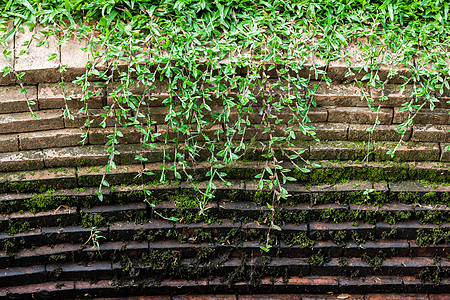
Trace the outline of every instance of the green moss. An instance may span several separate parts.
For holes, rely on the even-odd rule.
[[[3,230],[9,235],[13,235],[30,231],[32,229],[29,222],[20,222],[9,220],[8,221],[6,227],[7,228]]]
[[[441,229],[437,229],[427,230],[419,229],[417,232],[416,243],[420,246],[425,247],[431,245],[436,245],[441,243],[448,244],[449,244],[450,238],[450,231],[446,231]]]
[[[90,228],[94,227],[98,228],[102,227],[106,227],[110,225],[111,218],[109,219],[97,213],[81,213],[81,226],[85,228]]]

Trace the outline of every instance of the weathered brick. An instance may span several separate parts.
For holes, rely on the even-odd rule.
[[[383,88],[370,88],[370,97],[375,100],[370,104],[374,107],[381,105],[381,107],[401,107],[403,103],[409,102],[414,99],[413,96],[414,90],[414,86],[410,85],[406,85],[402,91],[397,84],[385,84]],[[384,98],[387,97],[387,99]]]
[[[18,151],[19,149],[19,145],[18,140],[19,142],[18,136],[13,134],[2,134],[4,135],[0,135],[0,152],[9,152]]]
[[[77,263],[48,264],[46,267],[48,274],[48,278],[51,280],[70,280],[68,279],[77,280],[85,280],[89,278],[99,280],[104,279],[108,279],[109,276],[112,276],[112,270],[110,262],[90,262],[88,265],[84,265]]]
[[[366,255],[373,257],[382,254],[388,257],[394,255],[405,256],[409,256],[409,245],[408,241],[404,240],[380,240],[376,241],[367,241],[361,244],[350,241],[346,244],[343,250],[343,257],[360,257]]]
[[[56,188],[76,188],[76,170],[73,168],[68,168],[62,169],[55,169],[57,170],[50,169],[38,170],[30,172],[17,172],[9,174],[9,178],[8,189],[18,192],[31,192],[42,191],[42,189],[46,187],[55,189]]]
[[[336,60],[330,61],[327,71],[327,76],[331,78],[335,83],[346,82],[350,82],[356,80],[361,80],[366,73],[364,67],[369,65],[371,62],[370,56],[367,53],[363,48],[364,45],[368,44],[368,38],[360,38],[352,41],[345,47],[340,50],[341,57]]]
[[[450,116],[448,110],[444,109],[436,108],[434,110],[426,109],[421,109],[416,115],[416,112],[400,111],[401,107],[394,107],[394,114],[393,123],[398,124],[403,123],[407,121],[410,114],[411,118],[414,114],[413,124],[419,124],[423,125],[427,124],[440,125],[450,125]]]
[[[199,133],[196,126],[192,126],[189,134],[190,135],[184,134],[180,131],[179,133],[175,132],[170,126],[164,125],[157,125],[157,132],[161,134],[161,135],[157,137],[157,141],[165,141],[166,137],[169,142],[171,142],[175,139],[183,140],[195,140],[204,141],[206,137],[211,140],[217,140],[217,135],[214,134],[219,131],[223,131],[221,124],[217,124],[213,125],[202,126]],[[255,132],[253,128],[249,128],[247,134],[252,135],[263,136],[262,129]],[[224,137],[224,133],[221,133],[220,136]]]
[[[412,141],[425,142],[450,142],[450,126],[440,125],[415,125],[413,128],[413,133],[411,139]]]
[[[310,82],[310,90],[313,90],[316,85],[317,89],[313,98],[316,103],[318,107],[332,107],[336,106],[347,107],[351,107],[358,106],[367,107],[367,101],[361,99],[361,93],[369,94],[368,90],[353,83],[351,84],[336,84],[328,85],[323,82]]]
[[[76,110],[86,106],[85,102],[81,102],[82,96],[83,98],[82,86],[71,83],[65,83],[65,89],[57,83],[40,83],[38,88],[39,100],[39,109],[50,109],[65,108],[66,102],[64,99],[64,95],[71,98],[67,101],[67,105],[74,113]],[[104,100],[105,93],[105,89],[91,82],[86,92],[93,93],[93,96],[87,100],[87,107],[90,109],[101,109],[107,104]]]
[[[46,276],[45,266],[41,266],[35,265],[37,266],[23,267],[8,268],[6,269],[0,270],[0,274],[2,275],[2,280],[0,286],[6,286],[23,285],[32,283],[36,283],[44,281]]]
[[[22,249],[15,257],[15,262],[17,266],[23,266],[41,264],[53,263],[58,262],[69,261],[74,258],[72,258],[73,253],[80,250],[80,245],[66,244],[60,244],[56,245],[48,246],[44,246],[28,249]]]
[[[380,108],[379,113],[375,112],[368,108],[358,107],[335,107],[333,108],[328,108],[328,122],[346,123],[355,124],[375,124],[376,118],[382,124],[391,124],[392,120],[392,109],[388,108]]]
[[[101,122],[105,121],[105,127],[113,127],[120,124],[116,121],[116,116],[114,111],[110,112],[106,112],[105,110],[95,109],[90,109],[88,114],[81,112],[76,112],[72,114],[74,118],[71,120],[66,116],[64,116],[64,127],[69,128],[86,128],[86,122],[89,116],[90,127],[93,128],[101,127]]]
[[[424,300],[428,299],[428,295],[426,294],[368,294],[364,296],[366,300],[387,300],[385,299],[394,300]]]
[[[375,232],[375,226],[370,224],[359,224],[356,226],[351,222],[334,223],[314,222],[310,222],[310,234],[311,238],[315,238],[319,235],[328,234],[331,232],[343,231],[352,232],[356,232],[359,234],[366,235],[371,234]]]
[[[414,67],[411,59],[407,65],[403,63],[403,56],[399,53],[395,52],[387,45],[381,40],[377,46],[372,48],[373,53],[378,53],[378,57],[372,57],[372,66],[377,72],[379,80],[389,83],[402,84],[406,83],[404,77],[411,78],[411,74]]]
[[[6,50],[6,59],[4,55],[0,55],[0,85],[10,85],[16,83],[16,77],[12,71],[6,76],[3,71],[6,67],[10,68],[14,68],[14,56],[16,51],[14,46],[15,34],[11,34],[6,41],[6,47],[0,46],[0,52],[3,54],[4,50]],[[5,27],[6,32],[10,32],[14,26],[14,20],[9,20]]]
[[[338,281],[336,277],[330,276],[313,276],[297,277],[293,276],[284,281],[280,281],[275,283],[275,290],[279,287],[287,288],[290,291],[298,291],[298,293],[323,293],[336,292],[338,288]]]
[[[60,148],[44,149],[43,152],[43,156],[46,167],[60,167],[75,166],[98,165],[105,165],[108,161],[108,157],[109,153],[104,146],[96,145],[85,146]]]
[[[372,141],[399,141],[401,137],[400,133],[396,132],[398,126],[394,125],[375,125],[377,126],[372,125],[354,124],[349,124],[349,135],[348,139],[352,141],[369,141],[369,133],[367,130],[371,128],[374,128],[372,133],[370,137]],[[407,127],[403,140],[409,140],[412,131],[411,127]]]
[[[121,132],[123,136],[117,136],[117,139],[120,144],[137,144],[140,142],[142,135],[141,131],[139,129],[132,127],[120,127],[116,129]],[[106,144],[110,139],[107,137],[111,135],[115,132],[114,128],[108,127],[110,128],[93,128],[89,130],[89,143],[94,145],[98,145],[98,144],[102,145]],[[155,131],[155,128],[150,131]]]
[[[308,125],[314,127],[313,131],[318,139],[323,141],[328,140],[334,140],[339,141],[346,140],[347,138],[348,124],[332,123],[327,123],[323,124],[319,123],[315,124],[316,123],[309,123]],[[313,136],[302,134],[304,133],[298,130],[295,130],[296,138],[298,140],[313,140]]]
[[[62,111],[56,110],[47,110],[35,112],[38,117],[38,120],[31,116],[29,112],[0,115],[0,133],[8,133],[31,132],[35,131],[46,130],[59,129],[64,127],[62,116]]]
[[[79,76],[86,74],[86,65],[88,62],[94,64],[96,69],[103,72],[106,68],[106,60],[100,56],[104,54],[104,49],[94,43],[88,44],[88,40],[92,37],[78,36],[75,32],[65,43],[61,44],[61,61],[62,65],[66,65],[65,71],[62,75],[66,81],[73,81]],[[98,49],[100,57],[94,62],[92,52],[95,53]],[[98,80],[95,76],[89,76],[88,81]],[[81,49],[85,47],[87,48],[85,50]]]
[[[301,295],[297,294],[261,294],[245,295],[239,294],[241,295],[237,295],[237,299],[240,300],[271,300],[269,299],[276,300],[291,300],[289,299],[296,300],[301,300],[303,299]]]
[[[163,160],[163,154],[166,153],[172,157],[175,150],[172,144],[167,144],[165,145],[160,143],[155,145],[155,147],[146,146],[146,148],[140,144],[121,144],[117,145],[117,149],[120,153],[120,155],[115,157],[116,163],[121,164],[135,164],[142,163],[136,159],[136,155],[140,155],[144,158],[147,159],[146,163],[150,163],[159,162]]]
[[[71,298],[75,296],[74,283],[73,281],[60,281],[56,282],[48,282],[12,287],[8,288],[8,296],[12,299],[43,298],[66,299]]]
[[[47,226],[60,226],[62,221],[66,225],[75,224],[78,220],[77,207],[61,207],[55,211],[45,212],[38,212],[34,214],[29,212],[21,212],[13,213],[9,215],[10,219],[15,221],[22,222],[29,222],[31,226],[36,226],[40,227]]]
[[[143,97],[145,102],[147,106],[155,106],[159,107],[164,106],[163,101],[168,98],[170,98],[170,94],[167,94],[168,90],[168,83],[164,81],[160,81],[156,80],[152,86],[143,85],[135,86],[130,86],[129,89],[133,97]],[[124,105],[125,101],[121,99],[122,95],[121,96],[122,90],[126,88],[120,83],[118,82],[112,82],[107,87],[107,105],[112,106],[114,102],[118,102]],[[136,99],[135,104],[139,104],[139,100]]]
[[[28,105],[27,99],[36,103],[37,101],[37,91],[35,86],[24,86],[26,93],[21,93],[21,87],[18,85],[14,86],[10,86],[0,87],[0,114],[6,113],[10,113],[25,112],[29,111],[30,107],[34,110],[37,109],[37,104],[32,104]]]
[[[353,292],[356,288],[359,293],[377,292],[381,293],[398,292],[402,290],[403,283],[401,277],[373,276],[375,277],[351,278],[339,278],[339,282],[340,286],[342,292]]]
[[[390,160],[406,162],[411,161],[439,161],[440,157],[440,151],[439,144],[435,143],[426,143],[406,142],[402,144],[402,146],[397,148],[393,158],[387,154],[387,151],[392,150],[396,147],[396,143],[384,142],[386,143],[374,143],[374,154],[375,160],[389,161]]]
[[[124,284],[123,288],[119,288],[114,282],[113,280],[96,280],[94,281],[77,281],[75,284],[75,289],[77,294],[77,298],[83,298],[87,296],[92,297],[116,297],[121,295],[121,290],[126,288],[126,284]]]
[[[335,141],[337,142],[321,142],[314,144],[310,146],[310,159],[317,160],[362,160],[367,154],[367,144],[364,142],[359,143],[351,142]]]
[[[138,175],[142,172],[142,166],[137,164],[135,165],[118,165],[116,169],[111,169],[110,172],[106,173],[106,179],[109,184],[119,185],[124,184],[140,183],[141,179]],[[105,170],[103,166],[96,166],[92,167],[79,167],[77,175],[78,179],[78,184],[81,186],[98,186],[102,179],[104,173],[105,175]]]
[[[219,300],[236,300],[238,296],[234,295],[181,295],[179,296],[174,296],[173,295],[172,300],[214,300],[212,299]],[[245,296],[239,296],[239,299],[275,299],[273,298],[245,298]],[[279,299],[283,299],[285,298],[281,298]]]
[[[59,244],[62,248],[64,244],[60,243],[77,243],[84,244],[88,240],[91,235],[91,228],[85,228],[78,226],[66,226],[62,227],[58,226],[59,227],[46,227],[42,228],[42,236],[43,244],[48,245]],[[109,237],[108,232],[108,228],[104,227],[99,227],[95,229],[99,231],[99,235],[104,236],[107,240]]]
[[[42,151],[23,151],[19,152],[0,153],[0,171],[14,171],[33,170],[42,169],[44,166],[44,157]]]
[[[342,293],[344,294],[330,295],[306,295],[302,294],[301,297],[302,300],[331,300],[341,299],[360,300],[365,300],[364,295],[360,295],[352,293],[353,294],[348,294]]]
[[[23,150],[39,149],[60,147],[77,146],[81,140],[81,134],[84,132],[80,129],[70,128],[65,128],[67,129],[62,129],[45,131],[41,131],[25,133],[20,133],[19,136],[20,149]]]
[[[38,32],[45,28],[39,24],[31,29],[27,26],[23,26],[25,32],[17,31],[15,41],[15,69],[18,73],[25,72],[25,74],[21,80],[23,83],[33,84],[45,82],[58,82],[60,79],[59,64],[59,60],[58,58],[48,61],[49,57],[53,54],[59,55],[60,51],[57,39],[55,36],[46,36]],[[48,46],[42,45],[36,48],[36,44],[42,39],[46,39]],[[25,41],[30,43],[28,45],[24,45]],[[20,54],[23,50],[26,53]]]

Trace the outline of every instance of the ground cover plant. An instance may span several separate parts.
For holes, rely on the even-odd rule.
[[[85,73],[73,82],[82,86],[84,107],[72,112],[67,104],[63,114],[70,119],[76,114],[86,114],[85,131],[80,140],[86,143],[91,124],[87,99],[95,95],[88,89],[94,80],[99,87],[118,82],[109,94],[113,100],[102,114],[104,128],[109,117],[116,118],[118,124],[106,143],[110,156],[104,171],[116,168],[115,158],[121,153],[116,149],[124,127],[134,127],[140,131],[142,148],[156,147],[156,140],[162,138],[168,149],[162,158],[160,182],[165,182],[167,178],[184,179],[196,186],[195,179],[188,169],[195,160],[206,159],[209,164],[207,188],[198,190],[201,196],[194,200],[200,214],[206,214],[208,200],[212,198],[216,179],[230,185],[225,169],[234,162],[245,158],[249,147],[259,147],[258,157],[252,157],[265,163],[262,171],[254,177],[260,189],[268,188],[274,197],[268,207],[274,217],[274,203],[290,196],[283,185],[296,179],[291,175],[294,171],[307,173],[313,164],[296,145],[299,136],[310,136],[317,140],[308,115],[310,108],[316,105],[314,95],[318,82],[332,84],[333,78],[326,67],[330,61],[342,60],[347,68],[340,81],[380,90],[379,102],[387,99],[384,90],[387,83],[395,83],[397,91],[412,96],[411,101],[403,103],[402,108],[409,116],[396,130],[401,134],[398,144],[387,152],[392,156],[402,144],[405,132],[422,108],[434,109],[448,89],[449,33],[449,3],[441,0],[410,1],[406,0],[366,1],[329,0],[265,1],[217,1],[77,0],[54,1],[0,0],[2,40],[4,47],[10,35],[29,26],[39,40],[36,46],[45,47],[49,36],[56,36],[61,45],[72,37],[88,39],[88,45],[83,49],[90,54]],[[166,132],[156,132],[149,103],[161,100],[150,96],[152,90],[164,83],[167,95],[161,104],[168,109],[165,118]],[[361,98],[373,112],[380,112],[381,107],[369,93],[361,92]],[[67,84],[64,75],[66,67],[55,52],[48,60],[59,60],[62,88]],[[20,84],[24,75],[10,66],[3,69],[4,75],[14,74]],[[102,199],[101,188],[110,184],[103,178],[97,194]],[[381,122],[377,119],[368,130],[369,136]],[[148,92],[141,95],[133,95],[138,87]],[[355,53],[365,58],[354,65]],[[139,153],[135,158],[145,164],[146,158]],[[38,117],[31,107],[34,103],[30,100],[30,114]],[[5,47],[4,56],[11,56],[11,51]],[[151,197],[151,191],[143,189],[146,195]],[[36,23],[44,24],[42,28],[36,29]],[[260,141],[256,139],[257,135],[265,137]],[[73,101],[66,95],[65,102]],[[144,175],[153,175],[143,169]],[[408,85],[413,90],[404,91]],[[272,230],[278,226],[272,222]]]

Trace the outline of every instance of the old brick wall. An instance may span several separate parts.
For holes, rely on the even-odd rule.
[[[89,90],[96,95],[83,104],[81,87],[68,82],[84,73],[89,54],[80,50],[87,42],[74,39],[61,46],[50,36],[48,47],[34,47],[32,42],[28,53],[19,56],[23,41],[30,39],[30,33],[26,31],[12,37],[8,46],[14,51],[8,62],[0,58],[0,69],[10,65],[18,72],[26,72],[21,84],[10,74],[0,79],[0,300],[32,297],[67,298],[110,297],[140,295],[171,295],[225,293],[224,299],[262,299],[240,294],[259,293],[270,295],[287,293],[282,299],[335,299],[337,295],[351,293],[353,299],[393,299],[394,294],[380,295],[374,293],[410,293],[409,299],[445,299],[450,288],[449,229],[450,153],[443,149],[450,144],[449,90],[436,96],[440,101],[434,110],[423,109],[415,117],[394,157],[387,156],[386,151],[394,148],[401,136],[394,129],[408,117],[399,110],[404,102],[419,101],[411,95],[411,84],[401,94],[396,87],[401,81],[400,75],[408,76],[408,66],[398,66],[398,75],[388,79],[390,66],[381,66],[379,76],[388,82],[385,90],[359,87],[343,75],[349,70],[345,61],[324,62],[314,58],[307,62],[303,76],[310,76],[308,66],[321,62],[332,80],[331,84],[313,81],[299,95],[304,96],[316,85],[315,102],[308,114],[320,143],[296,130],[296,150],[305,150],[304,157],[321,164],[307,174],[293,174],[298,182],[285,185],[293,200],[276,204],[275,223],[279,228],[270,226],[270,191],[259,191],[253,177],[265,166],[262,161],[251,161],[252,153],[259,153],[259,143],[250,148],[248,160],[227,166],[232,187],[216,182],[216,197],[208,203],[207,217],[200,215],[197,206],[182,206],[181,201],[196,195],[192,184],[168,175],[166,184],[153,184],[161,173],[160,162],[164,152],[174,154],[173,143],[164,146],[162,135],[158,138],[156,148],[140,148],[141,133],[133,128],[121,128],[123,135],[117,148],[121,153],[116,159],[118,167],[105,176],[112,188],[103,187],[103,203],[94,195],[102,178],[109,154],[104,145],[117,124],[113,117],[106,118],[106,128],[101,127],[103,107],[113,103],[111,93],[118,82],[101,87],[91,83]],[[148,103],[154,132],[167,133],[164,120],[168,110],[162,101],[169,96],[163,81],[149,95],[155,99]],[[265,141],[269,137],[260,126],[260,104],[256,103],[244,138]],[[205,157],[189,167],[200,189],[205,189],[207,182]],[[232,112],[229,122],[217,123],[214,128],[202,128],[202,132],[212,134],[218,127],[225,129],[236,121],[238,112]],[[378,114],[369,109],[361,96],[362,91],[375,100],[371,105],[381,107]],[[351,57],[353,69],[365,65],[367,61],[356,54]],[[261,250],[268,232],[273,246],[267,254]],[[142,185],[151,191],[155,206],[145,201]],[[91,123],[89,130],[84,126],[87,116],[76,111],[87,106]],[[212,112],[224,110],[221,101],[212,99]],[[270,129],[273,134],[281,133],[287,125],[285,121]],[[376,126],[369,144],[367,130],[377,119],[381,122]],[[74,114],[73,121],[63,114],[66,105]],[[137,152],[148,160],[142,164],[134,159]],[[78,144],[84,131],[88,133],[85,146]],[[67,64],[67,72],[59,73],[60,64]],[[180,222],[167,221],[164,217],[176,216]],[[144,94],[145,87],[132,91],[137,95]],[[95,236],[99,236],[100,248],[92,243]],[[64,91],[59,83],[62,77],[67,82]],[[142,175],[142,169],[153,171],[154,175]],[[291,115],[280,112],[278,116],[287,120]],[[57,53],[57,59],[47,60],[52,53]],[[30,108],[37,114],[38,120],[30,115]],[[176,136],[169,131],[169,140]]]

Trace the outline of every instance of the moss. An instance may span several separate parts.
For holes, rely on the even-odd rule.
[[[314,243],[314,241],[309,238],[308,237],[306,233],[302,232],[298,233],[291,233],[283,237],[284,242],[288,245],[298,245],[302,248],[308,248],[313,249]]]
[[[53,190],[57,189],[54,186],[41,184],[43,183],[42,182],[38,180],[39,181],[32,181],[14,182],[10,182],[7,187],[11,190],[19,192],[35,192],[44,193],[48,190]]]
[[[379,255],[371,256],[364,254],[361,259],[370,265],[371,265],[374,271],[376,272],[381,270],[381,268],[384,258],[385,258],[383,254],[380,253]]]
[[[416,242],[419,246],[425,247],[431,245],[436,245],[441,243],[448,244],[449,244],[450,240],[450,231],[447,231],[442,229],[438,229],[426,230],[420,229],[417,231]]]
[[[85,228],[90,228],[94,227],[98,228],[102,227],[106,227],[110,225],[110,221],[114,221],[111,218],[109,219],[105,217],[100,214],[94,213],[81,213],[81,226]]]
[[[6,227],[7,228],[3,230],[9,235],[14,235],[20,233],[28,232],[28,231],[32,230],[30,223],[25,221],[26,222],[21,222],[10,220],[8,220]]]
[[[325,253],[320,250],[319,251],[317,254],[313,254],[308,260],[312,265],[318,266],[322,266],[328,263],[331,259],[328,253]]]

